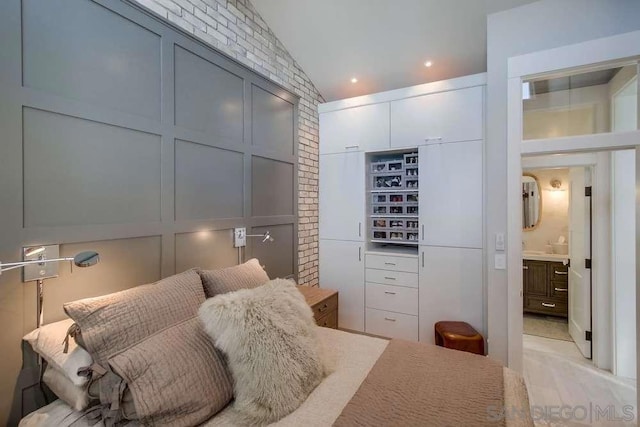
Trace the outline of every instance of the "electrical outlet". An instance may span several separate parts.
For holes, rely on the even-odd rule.
[[[246,229],[245,227],[241,227],[239,228],[234,228],[234,247],[245,247],[246,245]]]

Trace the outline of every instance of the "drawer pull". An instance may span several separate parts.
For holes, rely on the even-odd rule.
[[[322,313],[326,311],[328,307],[328,306],[325,302],[325,304],[317,310],[321,313]]]
[[[346,148],[344,149],[355,149],[359,148],[359,145],[349,145],[344,147]]]
[[[523,270],[527,270],[530,268],[527,266],[523,266],[523,268],[522,266]]]
[[[554,304],[546,303],[542,303],[541,302],[542,306],[550,308],[554,308],[557,306]]]
[[[396,292],[385,291],[384,293],[390,295],[396,295]]]
[[[557,287],[553,289],[557,292],[566,292],[569,290],[566,288],[557,288]]]
[[[385,277],[387,276],[383,277],[387,280],[396,280],[396,278],[392,277]]]
[[[395,322],[396,320],[397,319],[387,317],[383,318],[387,321],[390,321]]]
[[[390,262],[386,262],[384,263],[385,265],[396,266],[396,263]]]
[[[557,275],[567,275],[568,273],[569,272],[565,272],[554,270],[554,273]]]

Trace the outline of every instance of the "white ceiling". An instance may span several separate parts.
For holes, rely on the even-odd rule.
[[[530,3],[535,0],[251,0],[262,17],[311,79],[327,101],[398,88],[486,71],[486,18],[488,14]],[[432,68],[426,68],[423,63],[428,59],[434,62]],[[359,81],[355,84],[349,82],[354,75]]]

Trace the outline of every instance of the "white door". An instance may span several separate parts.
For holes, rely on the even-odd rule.
[[[392,148],[411,147],[427,143],[441,142],[445,143],[483,139],[483,87],[478,86],[458,90],[454,90],[430,94],[391,102],[391,137],[390,144]]]
[[[320,154],[337,153],[343,153],[347,151],[375,151],[389,149],[389,103],[381,103],[328,112],[320,114],[320,145],[319,150]]]
[[[435,246],[475,248],[482,248],[483,216],[483,145],[481,140],[466,142],[428,145],[419,147],[419,186],[420,244]]]
[[[483,332],[483,249],[452,248],[421,246],[419,256],[420,267],[419,274],[419,341],[434,345],[434,326],[436,322],[449,320],[464,321],[468,323],[481,333]]]
[[[591,198],[585,196],[586,181],[585,176],[585,168],[570,168],[569,237],[569,254],[570,258],[569,279],[569,307],[568,311],[569,325],[569,332],[582,354],[587,358],[591,358],[591,341],[586,339],[586,333],[591,331],[591,270],[586,268],[586,260],[591,258],[590,236],[591,218]]]
[[[364,273],[364,251],[361,243],[344,241],[321,239],[319,243],[319,279],[321,287],[338,290],[339,314],[338,324],[339,328],[357,331],[364,331],[364,316],[365,296]]]
[[[365,156],[363,152],[353,152],[349,153],[321,155],[319,170],[319,238],[326,239],[364,241],[365,227],[364,221],[365,209]]]

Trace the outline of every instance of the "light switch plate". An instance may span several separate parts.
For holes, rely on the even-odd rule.
[[[51,262],[49,263],[35,264],[25,265],[23,268],[23,282],[34,281],[49,278],[57,277],[59,273],[59,262]],[[44,246],[45,250],[27,257],[27,253],[34,247],[27,247],[23,248],[23,260],[28,261],[44,259],[52,259],[59,258],[59,245],[48,245]]]
[[[495,236],[495,250],[502,251],[506,250],[505,249],[505,237],[504,233],[497,233]]]
[[[505,270],[506,268],[506,254],[495,254],[494,257],[494,265],[495,269],[500,270]]]
[[[234,247],[245,247],[246,245],[246,228],[244,227],[240,227],[238,228],[234,228]]]

